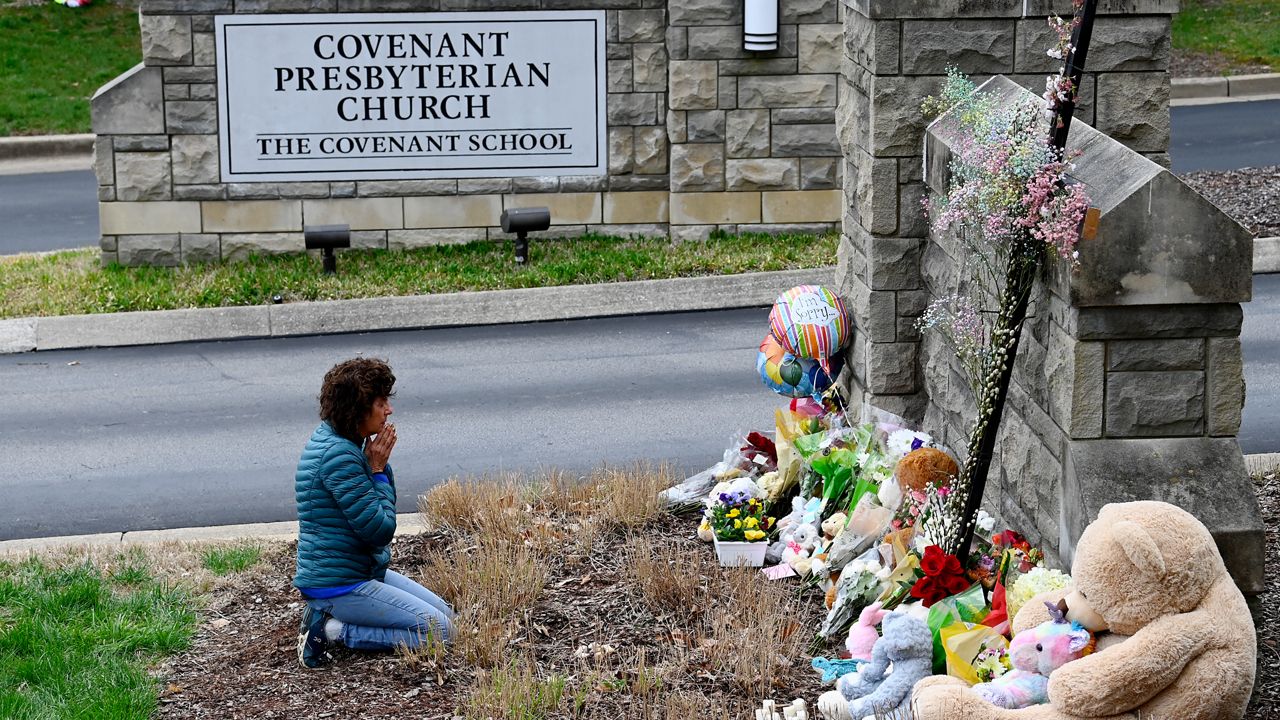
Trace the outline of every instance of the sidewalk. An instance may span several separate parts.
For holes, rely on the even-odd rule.
[[[1171,81],[1171,106],[1192,105],[1270,99],[1280,99],[1280,73],[1192,78],[1176,78]]]
[[[550,287],[219,308],[173,310],[9,319],[0,321],[0,355],[33,351],[263,338],[484,325],[494,325],[646,314],[771,306],[780,291],[796,285],[831,283],[834,269],[829,267],[730,275]]]

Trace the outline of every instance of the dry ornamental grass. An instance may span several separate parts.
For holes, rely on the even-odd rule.
[[[455,644],[447,648],[431,642],[414,653],[372,654],[337,649],[337,663],[322,671],[299,670],[292,648],[302,604],[289,583],[293,568],[292,548],[268,553],[257,571],[241,574],[243,586],[216,597],[211,606],[229,625],[202,627],[193,648],[159,670],[164,685],[181,689],[163,697],[159,718],[259,718],[363,716],[374,706],[382,718],[454,718],[508,720],[636,718],[646,720],[745,717],[765,699],[815,698],[823,690],[803,648],[822,613],[819,595],[797,598],[795,583],[769,583],[757,571],[719,569],[710,547],[693,538],[697,520],[666,515],[656,493],[676,480],[669,468],[605,468],[583,479],[551,471],[532,478],[515,475],[450,481],[436,487],[419,501],[428,534],[396,539],[392,567],[422,582],[452,603],[458,613]]]

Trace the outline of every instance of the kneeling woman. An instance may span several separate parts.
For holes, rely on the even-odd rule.
[[[389,569],[390,545],[396,526],[394,476],[388,460],[396,441],[395,427],[388,423],[395,378],[387,364],[379,360],[358,358],[335,365],[325,376],[320,396],[320,422],[301,455],[295,479],[299,534],[295,585],[307,600],[298,643],[299,662],[307,668],[319,667],[332,658],[327,651],[331,642],[362,650],[413,649],[429,638],[447,642],[451,637],[453,612],[446,602],[411,579]]]

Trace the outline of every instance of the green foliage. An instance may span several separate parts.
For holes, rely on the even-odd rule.
[[[75,10],[47,2],[27,7],[0,7],[0,136],[66,133],[85,133],[90,131],[89,98],[102,86],[141,60],[139,24],[136,11],[108,2],[95,3],[89,7]]]
[[[1280,6],[1273,0],[1183,0],[1180,11],[1173,19],[1173,48],[1206,53],[1220,52],[1236,63],[1270,65],[1273,71],[1280,71]]]
[[[535,675],[532,658],[510,660],[503,665],[480,676],[462,712],[466,720],[542,720],[559,715],[567,684],[565,677],[557,674],[540,679]],[[574,703],[576,713],[579,705],[575,696]]]
[[[156,705],[156,687],[145,666],[156,657],[186,649],[196,622],[193,598],[185,591],[151,577],[138,553],[121,555],[104,570],[88,562],[65,566],[53,565],[33,557],[18,563],[0,563],[0,717],[16,720],[40,720],[60,718],[142,719],[150,716]]]
[[[232,573],[240,573],[258,563],[262,554],[262,549],[259,545],[250,543],[230,546],[212,547],[204,549],[201,553],[202,565],[216,575],[223,576]]]
[[[319,258],[308,255],[260,256],[241,262],[180,267],[100,268],[97,250],[78,250],[39,255],[0,257],[0,318],[266,304],[277,294],[289,302],[536,287],[793,269],[830,265],[835,255],[836,235],[724,236],[704,242],[674,243],[662,239],[624,238],[589,235],[577,238],[532,242],[530,263],[520,267],[513,263],[510,242],[480,242],[424,248],[410,251],[354,250],[340,253],[336,277],[321,274]]]

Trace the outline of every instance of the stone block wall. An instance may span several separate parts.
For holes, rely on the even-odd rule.
[[[826,230],[840,216],[841,161],[835,130],[843,7],[832,0],[782,0],[779,4],[778,50],[764,53],[743,51],[743,3],[739,0],[668,0],[667,46],[670,58],[670,99],[666,125],[671,146],[670,189],[672,193],[671,234],[676,239],[701,239],[717,228],[731,232],[760,222],[769,230]],[[829,218],[815,225],[815,218]]]
[[[1049,47],[1048,13],[1070,14],[1069,0],[996,0],[979,3],[957,0],[905,3],[882,0],[842,0],[844,25],[837,126],[844,159],[843,175],[844,203],[838,274],[841,293],[850,301],[858,330],[850,358],[853,392],[875,405],[920,422],[927,404],[922,383],[922,345],[913,323],[929,302],[921,269],[929,227],[921,206],[926,190],[922,179],[923,99],[939,91],[948,67],[954,66],[979,83],[999,73],[1039,93],[1046,76],[1057,68],[1045,52]],[[1168,165],[1170,15],[1177,10],[1176,0],[1101,1],[1076,116],[1158,163]]]
[[[554,226],[545,236],[574,235],[589,231],[618,235],[705,237],[711,230],[830,231],[839,219],[839,175],[834,125],[839,29],[835,0],[783,2],[783,42],[778,52],[754,57],[741,50],[741,2],[733,0],[262,0],[141,0],[143,63],[100,90],[93,100],[95,167],[99,185],[102,262],[166,265],[242,258],[254,252],[301,252],[303,224],[351,223],[354,247],[395,249],[508,237],[495,225],[503,207],[543,204],[551,207]],[[608,173],[598,176],[240,183],[222,183],[219,167],[214,16],[235,13],[431,12],[605,9]]]

